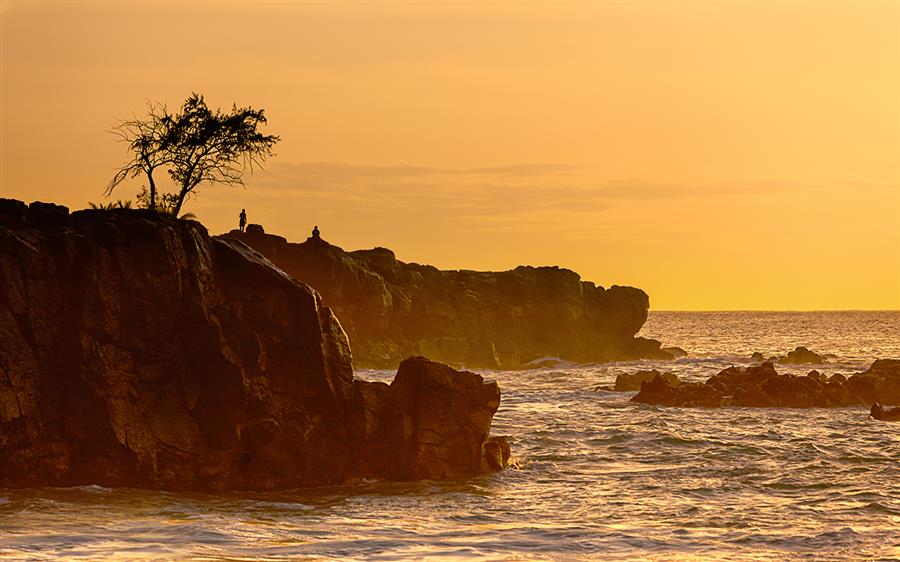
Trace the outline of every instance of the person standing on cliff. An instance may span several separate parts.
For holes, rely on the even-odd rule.
[[[239,217],[239,230],[244,233],[247,222],[247,217],[245,209],[242,209],[240,214]]]
[[[320,232],[317,226],[316,224],[312,232],[312,238],[317,239],[320,237]]]

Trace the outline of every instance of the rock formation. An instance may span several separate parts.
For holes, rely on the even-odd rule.
[[[900,360],[883,359],[875,361],[867,371],[847,377],[838,373],[828,378],[815,370],[805,376],[781,375],[776,372],[773,363],[767,362],[745,368],[731,367],[720,372],[703,383],[689,383],[671,384],[662,376],[655,377],[652,381],[643,383],[640,391],[631,401],[668,406],[695,407],[739,406],[760,407],[832,407],[876,404],[900,404]]]
[[[870,408],[870,415],[873,419],[881,421],[900,421],[900,407],[896,407],[891,409],[885,410],[880,404],[876,403]]]
[[[613,387],[599,387],[595,390],[601,390],[621,392],[639,391],[643,383],[652,381],[658,376],[662,377],[670,386],[676,386],[680,384],[678,377],[673,373],[668,372],[662,373],[654,369],[652,370],[643,370],[632,373],[622,373],[617,376]]]
[[[825,358],[803,346],[799,346],[785,356],[777,359],[777,362],[781,364],[823,364],[827,363]]]
[[[815,364],[820,365],[828,362],[826,357],[814,352],[803,346],[797,346],[794,350],[789,352],[786,356],[773,356],[766,360],[764,356],[761,352],[753,352],[750,358],[750,362],[755,363],[761,363],[766,361],[774,363],[798,365],[803,364]]]
[[[500,402],[500,390],[496,383],[485,383],[481,376],[473,373],[456,371],[448,366],[420,357],[411,357],[402,362],[392,383],[369,382],[359,384],[361,395],[371,398],[366,401],[368,409],[362,430],[364,447],[359,456],[359,463],[382,478],[406,480],[415,479],[452,479],[497,469],[505,465],[509,455],[509,448],[504,438],[488,438],[491,419]]]
[[[384,248],[347,252],[315,236],[302,243],[289,243],[282,237],[265,234],[258,224],[243,233],[234,230],[222,238],[241,240],[299,280],[318,290],[347,330],[357,364],[382,368],[395,366],[403,357],[420,354],[448,363],[489,368],[518,368],[538,358],[553,356],[578,363],[643,358],[669,359],[673,354],[662,350],[658,341],[634,337],[647,319],[649,299],[640,289],[616,286],[606,289],[580,279],[577,273],[556,267],[521,267],[505,272],[442,271],[430,266],[398,261],[390,250]]]
[[[272,489],[342,482],[354,478],[460,478],[503,467],[509,455],[504,439],[487,437],[499,399],[497,384],[421,359],[408,361],[390,386],[354,380],[348,340],[338,320],[314,290],[298,282],[238,240],[211,239],[202,225],[136,210],[68,212],[63,206],[0,199],[0,487],[93,484],[183,490]]]

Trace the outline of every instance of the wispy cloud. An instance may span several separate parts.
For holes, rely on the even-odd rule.
[[[621,227],[624,221],[634,230],[649,212],[658,217],[669,214],[665,225],[655,225],[663,230],[691,228],[691,221],[675,215],[677,209],[692,214],[712,197],[754,196],[767,193],[816,187],[787,181],[723,182],[712,184],[670,182],[635,178],[609,179],[603,167],[553,163],[541,164],[515,164],[488,167],[452,168],[400,164],[383,165],[324,162],[287,163],[275,161],[251,179],[255,207],[313,209],[351,216],[394,217],[426,223],[437,218],[474,232],[565,233],[566,237],[589,237]]]

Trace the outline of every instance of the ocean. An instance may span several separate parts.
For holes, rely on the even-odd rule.
[[[815,368],[827,374],[863,371],[875,358],[900,358],[900,312],[654,312],[640,334],[686,349],[690,355],[673,361],[642,361],[483,373],[502,384],[502,402],[494,420],[493,433],[511,437],[515,467],[465,482],[363,483],[276,493],[184,494],[95,487],[0,490],[0,559],[403,560],[430,557],[443,560],[900,560],[900,424],[871,421],[866,407],[828,409],[664,408],[630,403],[631,393],[609,393],[596,387],[611,384],[619,373],[651,368],[675,372],[684,380],[702,380],[731,365],[748,365],[750,353],[783,354],[801,344],[829,357],[829,365]],[[393,371],[358,371],[360,378],[390,381]],[[806,374],[811,366],[778,367],[779,372]]]

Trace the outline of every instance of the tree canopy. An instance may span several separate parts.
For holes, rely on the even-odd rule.
[[[107,196],[125,179],[146,175],[149,186],[138,197],[138,202],[151,209],[179,214],[187,198],[204,182],[231,185],[243,185],[243,173],[260,167],[266,158],[273,155],[272,147],[280,140],[278,136],[262,134],[257,128],[267,123],[264,110],[234,105],[230,113],[225,113],[220,109],[210,110],[201,94],[193,93],[184,103],[178,113],[170,114],[164,104],[149,103],[147,118],[124,121],[115,126],[112,132],[127,144],[133,156],[112,178],[106,189]],[[159,195],[153,173],[159,168],[166,168],[178,191]]]

